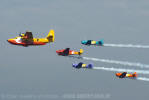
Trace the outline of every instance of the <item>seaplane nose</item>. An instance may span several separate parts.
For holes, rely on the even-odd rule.
[[[14,40],[10,39],[6,40],[10,43],[14,43]]]
[[[11,42],[9,38],[7,41],[7,42]]]

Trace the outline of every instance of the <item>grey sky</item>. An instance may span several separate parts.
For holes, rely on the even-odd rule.
[[[79,94],[83,93],[111,95],[110,99],[116,100],[117,99],[134,99],[139,100],[143,98],[148,98],[149,87],[148,86],[148,82],[125,79],[117,79],[114,72],[109,72],[97,70],[76,70],[71,67],[72,62],[78,62],[82,61],[85,63],[94,63],[95,66],[113,67],[118,65],[89,61],[57,56],[55,52],[58,49],[62,49],[66,47],[77,50],[83,48],[85,52],[84,52],[83,56],[118,60],[122,61],[139,62],[148,64],[148,49],[123,48],[101,47],[88,47],[80,45],[80,41],[86,39],[92,39],[97,40],[104,39],[105,43],[140,44],[149,45],[149,27],[149,0],[1,0],[0,7],[0,50],[0,95],[13,94],[17,95],[36,94],[53,94],[62,95],[70,93],[71,94]],[[34,37],[45,37],[51,28],[55,30],[56,39],[54,43],[43,46],[27,47],[29,48],[11,45],[5,40],[15,37],[21,32],[28,30],[33,32]],[[31,98],[27,99],[21,99],[23,100],[32,100]],[[126,66],[121,66],[125,68],[129,68]],[[145,77],[149,77],[147,74]],[[59,99],[65,99],[60,97]]]

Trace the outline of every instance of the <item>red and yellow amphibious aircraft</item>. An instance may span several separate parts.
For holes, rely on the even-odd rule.
[[[44,38],[33,38],[32,32],[28,31],[27,30],[25,34],[23,34],[23,33],[18,36],[18,37],[6,40],[10,43],[16,45],[28,46],[31,45],[45,45],[45,44],[50,42],[54,42],[55,37],[54,32],[54,30],[50,30],[49,34]]]
[[[132,73],[134,74],[129,74],[126,72],[122,72],[124,73],[116,73],[116,76],[120,78],[137,78],[137,76],[138,76],[136,72]]]

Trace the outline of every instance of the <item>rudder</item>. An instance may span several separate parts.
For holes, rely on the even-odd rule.
[[[105,43],[103,42],[105,41],[102,40],[98,41],[99,46],[100,45],[103,45]]]
[[[79,54],[80,55],[85,51],[82,49],[80,49]]]
[[[137,77],[138,76],[136,72],[134,72],[133,75],[133,77]]]
[[[54,30],[50,30],[49,33],[46,38],[50,41],[48,42],[54,42],[55,38],[55,35]]]

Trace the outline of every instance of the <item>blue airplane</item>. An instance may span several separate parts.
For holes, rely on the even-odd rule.
[[[73,62],[72,67],[79,69],[82,68],[87,68],[92,69],[93,68],[93,64],[85,64],[81,62],[77,64],[74,64]]]
[[[84,45],[88,45],[88,46],[92,45],[103,46],[104,43],[103,40],[98,41],[90,40],[84,40],[80,42]]]

